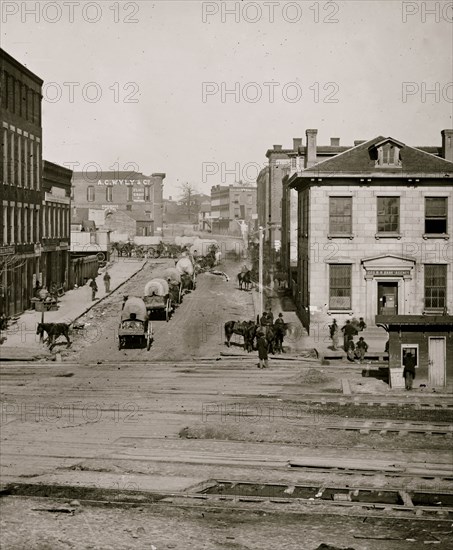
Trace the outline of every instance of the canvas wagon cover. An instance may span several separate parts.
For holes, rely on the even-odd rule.
[[[176,269],[181,273],[185,273],[189,275],[193,275],[194,269],[194,267],[189,257],[183,257],[178,261],[176,265]]]
[[[171,281],[179,284],[181,281],[181,273],[178,269],[174,268],[167,268],[164,273],[165,278],[167,279],[171,279]]]
[[[135,312],[136,319],[144,322],[147,318],[147,312],[146,307],[144,302],[141,298],[135,297],[130,297],[126,302],[123,309],[121,313],[121,321],[124,321],[130,319],[130,314]]]
[[[167,281],[164,279],[159,278],[155,278],[148,282],[145,286],[145,296],[150,296],[154,293],[156,295],[160,296],[164,296],[168,295],[169,291],[169,287]]]
[[[213,239],[198,239],[191,245],[189,249],[192,254],[196,250],[198,255],[206,256],[209,252],[211,246],[215,245],[218,249],[219,246],[217,241]]]

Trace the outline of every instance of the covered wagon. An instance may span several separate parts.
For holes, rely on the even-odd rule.
[[[170,295],[168,282],[163,278],[154,278],[145,285],[143,302],[144,301],[149,318],[150,317],[157,314],[164,315],[167,322],[168,322],[172,309],[172,303]]]
[[[129,297],[125,303],[121,313],[120,323],[118,331],[118,349],[137,342],[142,345],[145,343],[148,350],[150,349],[153,338],[152,324],[147,320],[149,319],[144,301],[138,297]]]

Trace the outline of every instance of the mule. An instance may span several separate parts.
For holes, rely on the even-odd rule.
[[[69,331],[70,325],[66,323],[38,323],[36,335],[40,335],[40,341],[47,342],[50,350],[52,350],[56,343],[56,340],[61,336],[65,337],[67,341],[67,347],[71,346],[71,342],[69,338]],[[44,340],[44,332],[48,333],[47,334],[47,338],[48,339]]]
[[[238,273],[237,277],[239,286],[239,289],[242,290],[244,285],[244,290],[248,290],[251,288],[252,284],[251,272],[250,270],[246,272],[242,272]]]

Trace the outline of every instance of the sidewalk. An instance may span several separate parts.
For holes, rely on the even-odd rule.
[[[82,287],[68,291],[58,300],[58,311],[44,312],[44,323],[57,322],[72,323],[94,306],[117,289],[145,266],[146,260],[131,258],[116,258],[100,270],[96,280],[99,291],[96,300],[92,302],[91,289],[87,284]],[[39,337],[36,333],[37,324],[41,322],[42,313],[34,310],[28,310],[21,314],[16,322],[9,325],[9,329],[1,334],[7,338],[0,347],[0,356],[1,360],[16,359],[25,360],[35,358],[41,354],[48,355],[47,351],[39,341]],[[103,277],[107,269],[111,277],[110,292],[105,294]]]

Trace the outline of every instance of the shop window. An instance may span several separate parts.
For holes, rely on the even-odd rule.
[[[446,304],[446,294],[447,272],[447,265],[425,264],[424,268],[425,278],[424,276],[425,287],[424,294],[425,310],[440,310],[445,308]]]
[[[106,187],[106,201],[108,202],[112,202],[113,198],[113,189],[111,186],[107,186],[109,187]]]
[[[425,197],[425,234],[447,234],[447,209],[448,203],[446,197]]]
[[[87,189],[87,201],[90,202],[94,202],[95,198],[95,191],[94,186],[88,186]]]
[[[399,197],[377,197],[377,229],[378,233],[399,233],[399,221],[400,199]]]
[[[352,197],[329,197],[329,233],[334,235],[337,234],[341,234],[350,235],[352,232]]]
[[[333,310],[351,310],[351,264],[343,265],[330,265],[329,288],[329,294],[330,298],[329,303],[329,308]]]
[[[419,366],[419,353],[418,344],[402,344],[401,347],[401,367],[404,367],[408,357],[410,353],[410,355],[415,358],[416,363],[415,366],[417,369]]]

